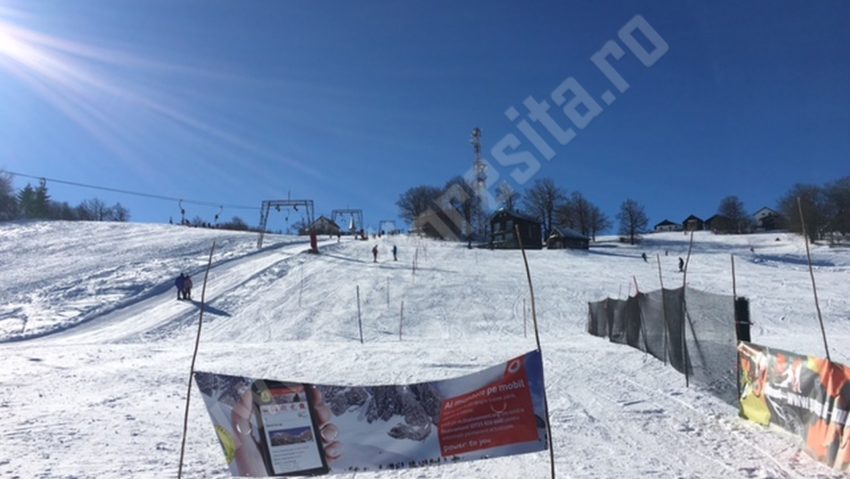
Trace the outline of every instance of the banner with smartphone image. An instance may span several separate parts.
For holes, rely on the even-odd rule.
[[[504,363],[470,375],[446,380],[406,385],[369,386],[339,386],[289,382],[196,372],[195,379],[211,418],[231,474],[238,476],[304,476],[361,471],[394,470],[535,452],[547,449],[542,358],[539,351],[533,351]]]

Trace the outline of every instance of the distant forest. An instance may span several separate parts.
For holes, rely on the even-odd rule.
[[[13,185],[12,175],[0,170],[0,221],[9,221],[23,219],[58,220],[71,221],[108,221],[125,222],[130,220],[130,211],[118,202],[110,206],[97,197],[85,200],[74,207],[65,201],[59,201],[52,198],[48,190],[47,183],[43,178],[35,187],[30,183],[16,191]],[[248,226],[240,217],[234,217],[228,222],[213,224],[206,222],[202,218],[197,217],[191,221],[184,222],[185,226],[208,227],[236,230],[249,230]]]

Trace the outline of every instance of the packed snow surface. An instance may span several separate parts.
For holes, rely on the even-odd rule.
[[[213,241],[217,241],[206,293],[206,308],[197,369],[222,373],[322,383],[361,384],[405,383],[459,376],[496,364],[535,348],[532,324],[523,325],[523,304],[530,305],[521,254],[517,251],[468,250],[462,245],[402,236],[365,241],[327,239],[320,242],[322,255],[306,255],[306,237],[267,236],[264,249],[256,249],[257,235],[161,225],[100,223],[27,222],[0,225],[0,449],[0,477],[175,477],[179,455],[183,410],[206,261]],[[589,251],[530,251],[558,473],[559,477],[689,477],[828,478],[845,476],[814,461],[801,450],[799,440],[781,431],[762,428],[738,418],[736,410],[696,387],[686,388],[683,376],[637,350],[586,334],[587,302],[630,294],[636,281],[642,291],[659,288],[658,256],[665,286],[679,287],[678,258],[686,256],[689,239],[680,233],[650,234],[640,246],[621,245],[608,238]],[[697,233],[687,279],[691,286],[715,293],[732,294],[731,255],[736,255],[737,293],[751,299],[754,342],[806,354],[824,355],[802,240],[790,234],[727,236]],[[814,246],[815,273],[833,360],[850,363],[850,250]],[[440,478],[546,478],[549,473],[547,452],[407,471],[359,473],[355,477]],[[227,477],[224,457],[199,395],[192,386],[185,473],[187,477]],[[193,275],[195,302],[177,302],[172,280],[181,270]],[[356,287],[360,288],[365,345],[360,344],[356,320]],[[400,302],[404,301],[404,334],[398,340]],[[399,262],[393,262],[389,251],[394,243],[399,249]],[[373,263],[370,250],[379,244],[378,264]]]

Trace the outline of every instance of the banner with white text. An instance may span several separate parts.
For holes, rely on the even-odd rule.
[[[231,473],[240,476],[307,476],[364,471],[394,470],[535,452],[547,449],[542,358],[540,352],[533,351],[504,363],[464,377],[409,385],[367,386],[338,386],[288,382],[196,372],[195,381],[202,394]]]

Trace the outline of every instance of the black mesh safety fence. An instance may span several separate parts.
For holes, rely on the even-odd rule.
[[[587,328],[587,332],[592,335],[600,337],[607,337],[608,333],[609,314],[608,299],[596,302],[588,302],[589,310]]]
[[[733,404],[737,402],[737,341],[744,335],[749,338],[748,302],[745,297],[735,300],[730,296],[709,293],[691,288],[679,288],[651,291],[621,300],[609,299],[589,303],[588,332],[596,336],[608,337],[611,342],[627,344],[671,365],[678,371],[688,376],[689,380],[707,389],[723,400]]]
[[[609,333],[609,338],[611,342],[622,344],[627,344],[626,337],[627,311],[627,300],[609,300],[609,302],[612,313],[612,318]]]
[[[625,334],[626,344],[641,350],[642,334],[642,328],[639,298],[643,295],[639,294],[636,296],[630,297],[626,300],[626,304],[624,309],[625,315]]]
[[[684,288],[664,289],[664,314],[667,331],[667,344],[668,360],[671,366],[681,373],[686,374],[687,361],[686,360],[687,356],[686,345],[683,334],[684,330]]]
[[[664,311],[663,294],[661,290],[639,294],[639,308],[641,320],[642,340],[639,349],[650,354],[659,360],[667,362],[667,329],[664,318]]]
[[[688,287],[685,293],[685,340],[689,374],[693,381],[712,391],[718,397],[731,404],[737,404],[738,397],[737,384],[737,346],[735,316],[735,303],[732,297],[705,292]]]

